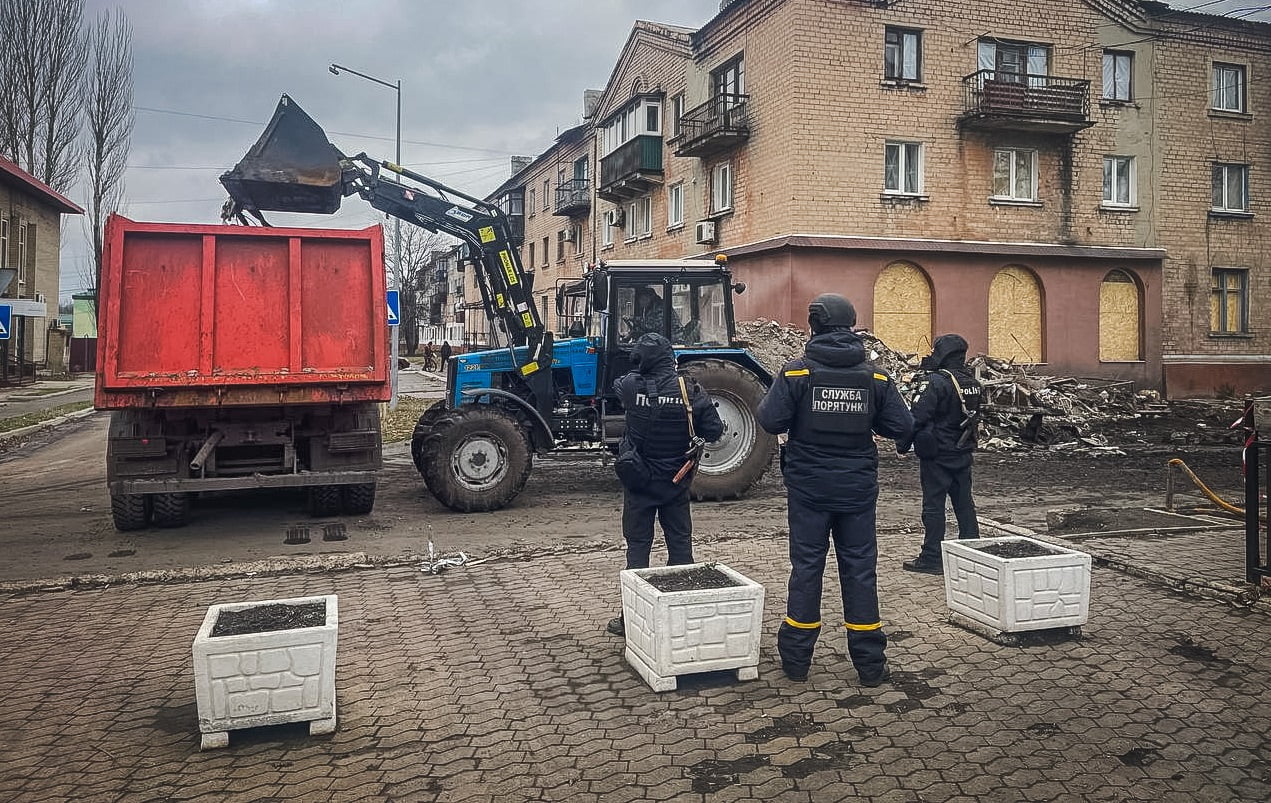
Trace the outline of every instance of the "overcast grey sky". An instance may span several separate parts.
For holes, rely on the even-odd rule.
[[[645,19],[697,28],[716,14],[718,0],[86,0],[89,17],[114,6],[124,9],[133,27],[135,124],[123,214],[138,220],[215,223],[225,194],[216,177],[237,162],[261,132],[281,94],[289,94],[323,127],[340,150],[392,159],[394,145],[395,91],[347,74],[334,76],[326,69],[332,61],[402,86],[403,162],[413,169],[480,197],[507,178],[512,154],[534,155],[545,149],[560,130],[580,122],[583,90],[603,87],[635,19]],[[82,223],[67,217],[62,270],[63,296],[78,288],[90,262]],[[276,223],[348,227],[370,225],[382,216],[355,197],[334,217],[272,215]],[[1213,3],[1191,0],[1172,5],[1212,12],[1227,11],[1254,19],[1271,19],[1271,6],[1240,0]],[[82,201],[78,187],[70,197]]]

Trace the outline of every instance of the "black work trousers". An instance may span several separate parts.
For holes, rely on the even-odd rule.
[[[872,504],[864,511],[850,513],[818,510],[791,499],[788,504],[791,572],[788,588],[787,616],[778,631],[778,647],[784,668],[793,674],[805,674],[810,666],[815,645],[821,630],[821,601],[823,577],[831,536],[838,567],[849,655],[857,671],[864,675],[875,675],[883,669],[886,637],[880,620],[876,578],[877,547],[875,521],[876,506]]]
[[[637,492],[626,490],[624,496],[623,523],[623,535],[627,545],[627,569],[648,568],[654,537],[654,520],[660,521],[668,551],[668,566],[693,563],[689,483],[688,477],[678,485],[667,479],[653,479],[649,486]]]
[[[920,461],[920,479],[923,496],[922,511],[924,538],[919,560],[936,564],[942,563],[942,545],[946,532],[946,500],[951,501],[958,526],[960,539],[973,539],[979,537],[975,506],[972,496],[972,459],[969,454],[962,458],[950,460],[933,459]]]

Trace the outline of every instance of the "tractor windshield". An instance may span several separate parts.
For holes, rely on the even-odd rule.
[[[674,319],[681,322],[672,339],[677,346],[729,346],[729,334],[723,284],[718,282],[708,283],[677,283],[671,286],[672,311]]]

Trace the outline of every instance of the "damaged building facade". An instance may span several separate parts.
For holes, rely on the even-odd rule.
[[[939,332],[962,332],[974,351],[1039,367],[1044,373],[1128,380],[1178,396],[1247,392],[1271,385],[1271,313],[1255,301],[1267,297],[1271,132],[1254,121],[1271,110],[1271,86],[1257,80],[1271,68],[1271,25],[1174,10],[1160,3],[1101,0],[1034,0],[1003,5],[929,0],[730,0],[698,31],[642,21],[635,25],[602,92],[588,97],[583,121],[491,195],[525,225],[522,259],[540,274],[535,290],[545,311],[552,308],[555,281],[599,260],[727,253],[737,278],[750,287],[737,301],[738,316],[802,323],[808,298],[825,291],[842,292],[857,304],[859,323],[901,351],[924,352]],[[578,203],[558,205],[561,191]]]

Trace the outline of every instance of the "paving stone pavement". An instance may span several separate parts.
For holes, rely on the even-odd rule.
[[[1271,632],[1267,615],[1184,596],[1110,569],[1094,570],[1090,622],[1081,641],[1016,648],[998,646],[946,623],[942,579],[898,571],[913,539],[883,535],[880,582],[895,682],[878,689],[861,688],[841,652],[841,630],[823,638],[808,683],[788,682],[776,663],[775,634],[785,603],[785,541],[769,537],[704,545],[698,559],[719,560],[766,584],[766,619],[759,681],[738,683],[726,674],[682,678],[679,690],[655,695],[621,659],[621,641],[603,631],[618,606],[619,552],[596,552],[488,563],[432,576],[407,567],[155,586],[128,586],[0,597],[0,801],[92,800],[729,801],[973,801],[1265,801],[1271,798],[1271,694],[1268,679]],[[208,604],[326,593],[339,594],[338,730],[312,739],[302,726],[233,732],[227,749],[200,752],[189,647]]]
[[[1169,577],[1236,586],[1245,583],[1245,534],[1243,530],[1225,530],[1100,536],[1083,538],[1072,544],[1075,548],[1089,551]]]

